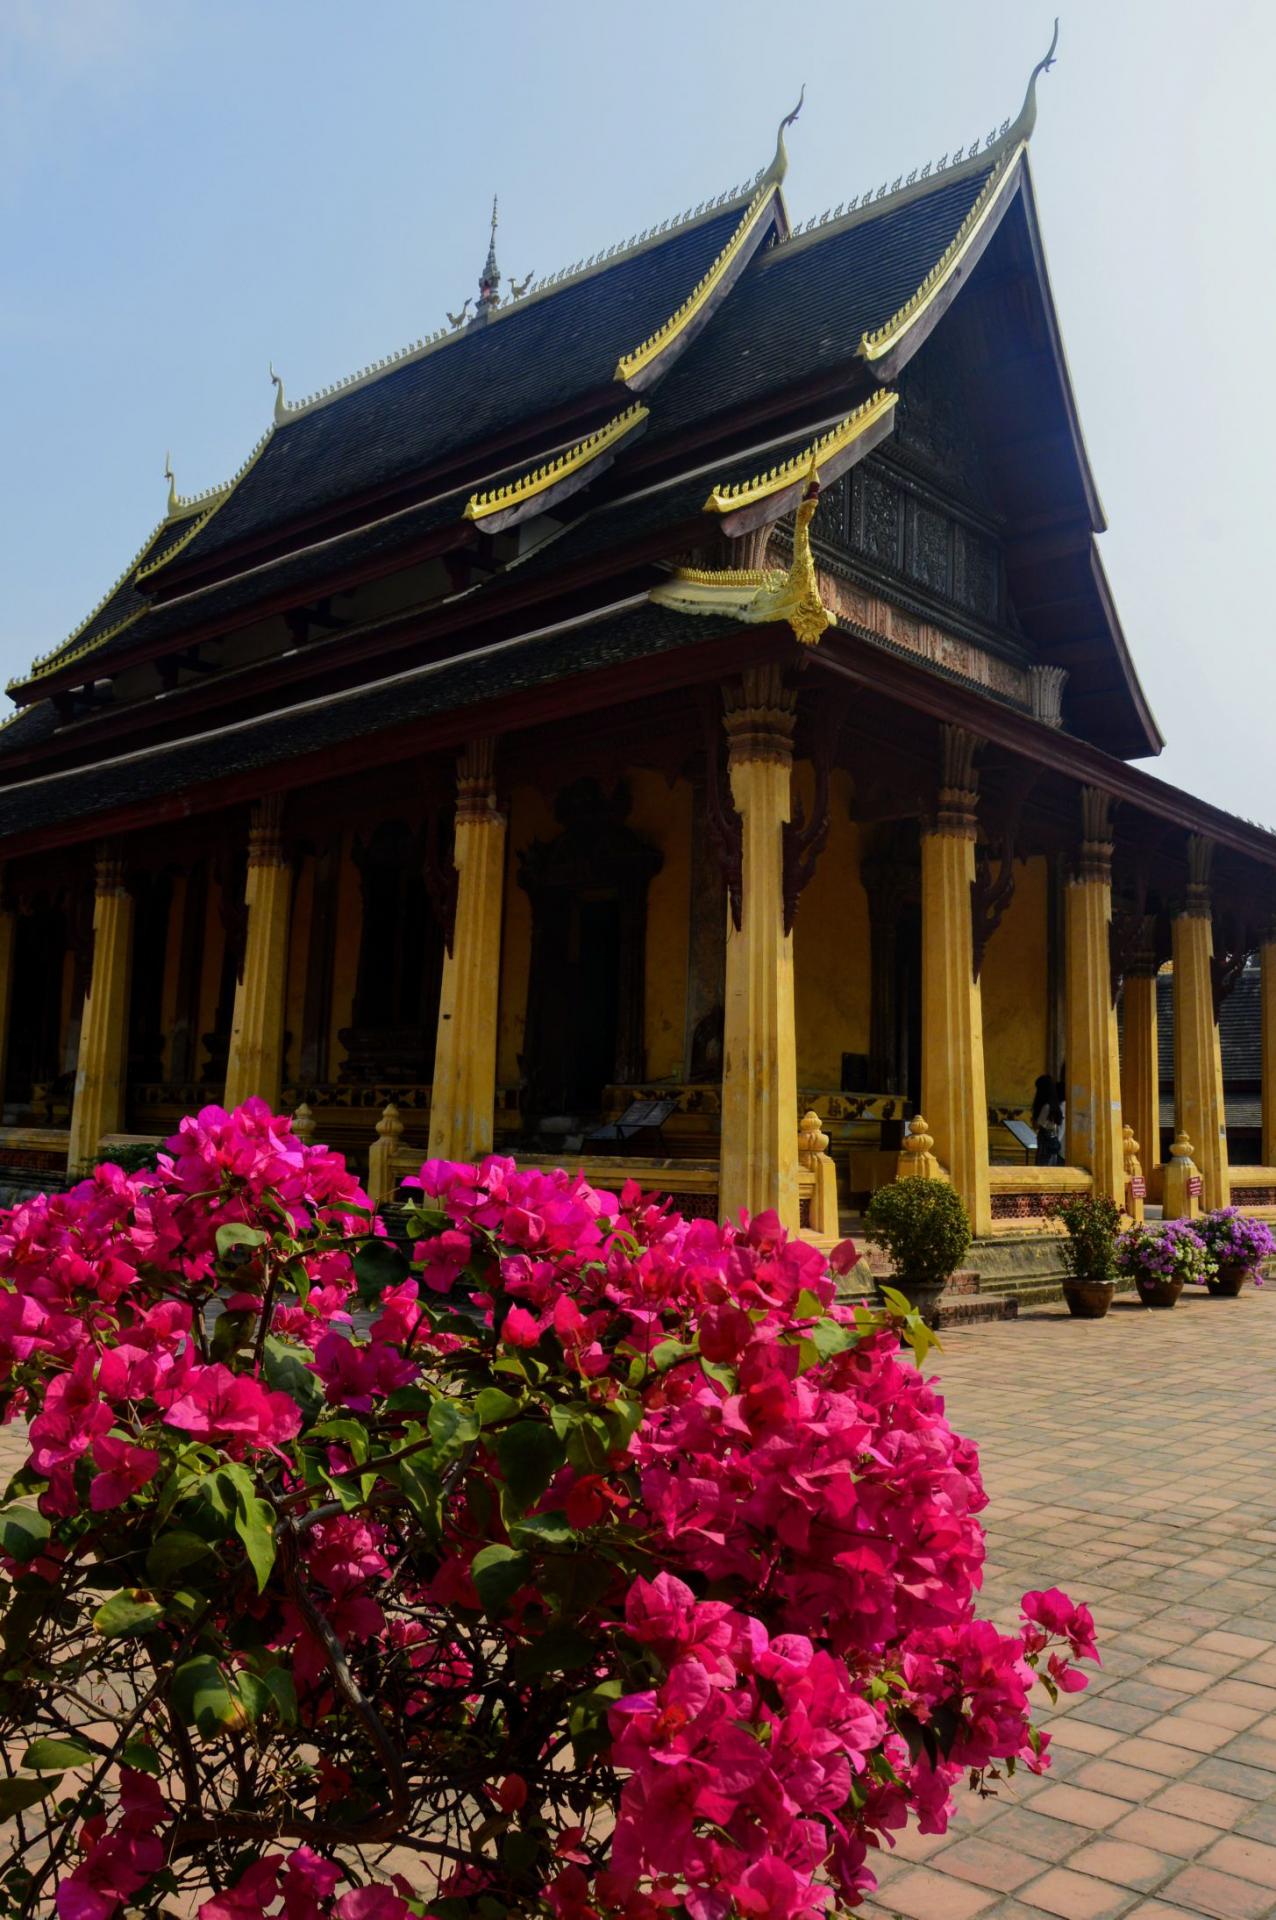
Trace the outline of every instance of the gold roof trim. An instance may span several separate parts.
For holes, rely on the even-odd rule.
[[[273,426],[263,434],[250,454],[231,479],[206,502],[200,497],[196,497],[194,505],[198,512],[187,532],[177,540],[155,561],[138,569],[137,576],[139,582],[156,574],[181,552],[206,525],[257,461],[272,437],[275,430]]]
[[[820,495],[814,459],[808,463],[808,485],[795,517],[793,552],[789,569],[710,570],[691,568],[677,568],[669,580],[650,590],[650,601],[688,614],[734,615],[743,624],[787,623],[800,643],[813,646],[835,619],[822,602],[808,530]]]
[[[774,205],[780,183],[768,174],[746,207],[739,225],[690,294],[659,328],[638,346],[619,359],[614,377],[617,381],[627,381],[651,365],[702,310],[739,256],[748,240]]]
[[[739,483],[721,483],[715,486],[705,503],[704,510],[722,514],[731,513],[792,486],[805,475],[818,474],[819,467],[852,444],[896,406],[899,397],[893,390],[883,390],[866,400],[842,421],[791,458],[771,468],[769,472]]]
[[[885,356],[932,303],[956,272],[973,246],[995,205],[1001,190],[1027,143],[1022,143],[998,161],[950,243],[909,300],[880,327],[864,333],[858,349],[860,356],[871,363]]]
[[[612,420],[553,459],[507,483],[471,496],[464,510],[464,518],[477,521],[508,510],[555,487],[573,473],[590,464],[609,448],[629,434],[635,426],[648,417],[649,409],[641,403],[635,403]]]

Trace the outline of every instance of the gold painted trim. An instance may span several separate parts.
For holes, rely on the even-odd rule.
[[[555,458],[508,483],[472,495],[466,504],[463,517],[475,521],[506,511],[553,488],[573,473],[590,464],[604,452],[626,436],[649,415],[649,409],[641,403],[636,403],[608,423]]]
[[[892,390],[883,390],[864,402],[841,422],[788,460],[770,469],[768,473],[737,483],[720,483],[714,487],[704,505],[704,510],[724,514],[733,512],[789,488],[805,475],[818,474],[819,467],[852,444],[896,406],[899,396]]]
[[[688,568],[676,568],[669,581],[652,588],[648,597],[653,603],[689,614],[732,614],[744,624],[787,623],[800,643],[813,647],[836,618],[822,602],[809,532],[820,494],[813,459],[808,467],[808,484],[795,518],[793,553],[789,569],[712,570]]]
[[[149,565],[138,568],[137,581],[152,577],[183,551],[229,498],[259,458],[272,438],[275,430],[272,425],[262,436],[248,457],[210,506],[195,519],[190,529],[157,560]]]
[[[1013,151],[998,162],[948,246],[909,300],[883,326],[863,334],[858,350],[861,357],[873,364],[890,352],[933,302],[954,275],[973,246],[996,203],[1000,191],[1010,175],[1016,162],[1027,148],[1022,141]]]
[[[767,178],[751,200],[738,227],[691,293],[658,329],[637,347],[619,359],[614,377],[618,381],[626,381],[650,366],[685,329],[703,308],[741,252],[746,242],[773,206],[779,183]]]

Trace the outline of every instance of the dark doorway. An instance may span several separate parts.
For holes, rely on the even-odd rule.
[[[625,825],[631,800],[623,781],[607,796],[595,781],[582,779],[560,793],[554,810],[563,830],[551,841],[536,841],[519,855],[519,878],[532,903],[532,949],[523,1068],[525,1117],[531,1130],[550,1117],[571,1116],[586,1122],[599,1116],[606,1086],[641,1082],[645,1072],[644,1017],[646,906],[649,883],[662,864],[662,854]]]
[[[19,914],[15,931],[14,976],[4,1103],[29,1109],[36,1086],[49,1086],[60,1077],[59,1043],[67,928],[64,913],[57,907],[42,905]]]
[[[899,1085],[914,1112],[919,1111],[921,1102],[922,960],[921,912],[919,902],[908,902],[900,911],[897,933],[898,994],[897,1001]]]
[[[575,1004],[575,1015],[569,1026],[568,1104],[572,1110],[591,1114],[599,1109],[603,1090],[613,1077],[617,1051],[618,997],[621,950],[620,900],[614,898],[581,900],[578,907]]]

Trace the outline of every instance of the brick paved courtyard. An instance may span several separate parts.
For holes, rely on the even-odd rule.
[[[949,1836],[908,1836],[882,1867],[880,1893],[867,1911],[917,1920],[1106,1920],[1259,1919],[1276,1913],[1276,1287],[1231,1301],[1185,1295],[1172,1313],[1154,1313],[1120,1300],[1104,1322],[1070,1321],[1061,1309],[1032,1313],[1015,1323],[949,1332],[932,1364],[942,1378],[953,1424],[979,1442],[989,1496],[988,1611],[1010,1625],[1022,1590],[1057,1583],[1092,1606],[1098,1625],[1105,1670],[1049,1717],[1055,1766],[1043,1780],[1022,1774],[989,1802],[967,1795]]]

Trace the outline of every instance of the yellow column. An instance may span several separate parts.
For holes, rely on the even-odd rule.
[[[252,1096],[262,1097],[274,1111],[280,1105],[290,904],[292,876],[282,846],[283,795],[269,795],[255,804],[249,834],[246,897],[248,916],[242,972],[236,989],[223,1104],[230,1110]]]
[[[782,669],[774,664],[747,669],[741,681],[723,689],[732,800],[741,822],[741,925],[728,918],[726,950],[719,1211],[724,1219],[774,1209],[784,1226],[795,1233],[799,1227],[797,1089],[792,933],[785,931],[783,829],[791,814],[791,773],[796,694],[784,684]]]
[[[1185,1132],[1194,1144],[1196,1163],[1202,1179],[1202,1205],[1207,1211],[1227,1206],[1231,1201],[1220,1041],[1214,1009],[1212,971],[1213,947],[1209,877],[1213,843],[1194,835],[1188,842],[1189,881],[1185,909],[1173,922],[1173,971],[1176,1128]]]
[[[105,844],[97,851],[92,966],[82,1014],[74,1097],[68,1144],[68,1169],[75,1174],[91,1167],[97,1158],[102,1136],[123,1130],[133,915],[133,900],[125,884],[123,863],[116,849]]]
[[[1122,990],[1123,1022],[1120,1075],[1120,1093],[1123,1116],[1141,1145],[1142,1168],[1150,1176],[1160,1161],[1160,1101],[1155,952],[1149,939],[1146,950],[1139,953],[1126,973]]]
[[[434,1067],[429,1136],[430,1156],[469,1162],[492,1151],[493,1140],[502,917],[505,869],[506,819],[497,806],[494,779],[495,742],[489,738],[472,742],[460,756],[453,860],[457,877],[453,935],[444,961]]]
[[[1117,1019],[1112,993],[1110,945],[1112,848],[1109,798],[1093,788],[1082,789],[1083,835],[1077,873],[1067,886],[1065,915],[1067,948],[1065,1037],[1067,1161],[1092,1173],[1094,1194],[1123,1205],[1125,1185]]]
[[[981,988],[974,972],[971,891],[975,877],[977,785],[973,757],[979,741],[958,728],[943,727],[943,774],[935,823],[921,838],[922,918],[922,1104],[938,1158],[965,1207],[975,1235],[991,1231],[988,1165],[988,1115],[985,1077]]]
[[[1276,1165],[1276,926],[1269,926],[1265,929],[1260,951],[1262,1146],[1263,1164],[1268,1167]]]

